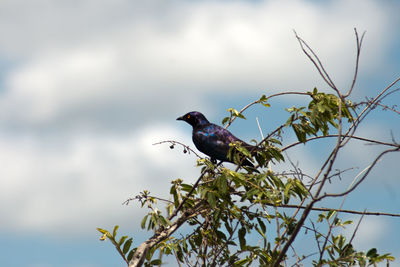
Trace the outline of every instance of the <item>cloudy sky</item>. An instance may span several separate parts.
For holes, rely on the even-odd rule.
[[[359,0],[316,1],[308,0],[262,1],[244,1],[84,0],[80,1],[62,0],[1,0],[0,5],[0,189],[0,257],[5,266],[123,266],[111,244],[99,242],[96,227],[110,228],[119,223],[123,232],[134,236],[138,242],[145,237],[137,226],[143,212],[134,204],[124,207],[121,202],[147,188],[155,194],[166,195],[171,180],[177,178],[193,181],[198,173],[194,155],[185,155],[177,149],[171,150],[166,146],[152,146],[155,142],[172,139],[191,144],[190,127],[174,119],[190,110],[200,110],[212,121],[219,123],[230,107],[240,108],[264,94],[287,91],[307,91],[315,87],[326,88],[307,58],[302,53],[292,31],[297,31],[318,53],[338,86],[345,89],[351,82],[355,51],[354,28],[366,33],[360,66],[360,75],[354,96],[356,100],[375,94],[400,75],[400,5],[397,1]],[[393,167],[400,159],[399,155],[389,155],[368,181],[347,200],[347,208],[399,213],[400,199],[398,174]],[[276,99],[270,111],[256,108],[248,113],[248,120],[235,123],[230,129],[244,139],[261,139],[255,118],[259,117],[263,132],[271,131],[287,117],[283,109],[302,102],[298,97]],[[368,247],[376,246],[400,258],[400,246],[395,238],[400,235],[399,219],[376,217],[365,219],[357,245]],[[390,141],[391,133],[400,140],[399,117],[387,112],[373,117],[360,131],[360,135]],[[380,148],[355,145],[343,155],[342,162],[357,159],[351,167],[365,168]],[[291,156],[309,171],[318,168],[320,151],[316,145],[311,155],[299,148]],[[391,104],[399,103],[399,94],[393,95]]]

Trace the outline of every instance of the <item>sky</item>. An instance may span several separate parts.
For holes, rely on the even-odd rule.
[[[101,242],[96,227],[110,229],[119,223],[121,233],[132,235],[137,243],[149,235],[138,228],[145,211],[134,203],[126,207],[121,203],[145,189],[167,198],[171,179],[181,178],[188,182],[194,181],[199,174],[195,156],[182,153],[179,149],[170,150],[167,145],[151,145],[162,140],[176,140],[192,146],[190,127],[175,119],[188,111],[197,110],[203,112],[209,120],[219,124],[230,106],[238,109],[266,94],[289,91],[309,91],[316,86],[322,90],[328,90],[312,65],[301,51],[293,29],[313,47],[340,89],[349,87],[353,73],[355,50],[354,27],[361,33],[366,31],[360,63],[359,79],[354,92],[355,102],[375,95],[400,75],[399,1],[359,0],[316,1],[308,0],[258,1],[243,1],[87,0],[39,0],[35,1],[1,0],[0,5],[0,163],[0,235],[0,257],[5,266],[45,267],[50,266],[76,266],[81,267],[124,266],[112,244]],[[400,159],[399,155],[391,154],[385,158],[362,186],[346,199],[346,208],[397,213],[400,207],[399,176],[395,168]],[[229,128],[238,136],[247,141],[260,138],[256,116],[264,133],[271,131],[288,118],[284,108],[304,104],[304,98],[285,97],[271,101],[271,110],[257,107],[246,112],[247,120],[238,120]],[[356,244],[362,248],[379,247],[399,258],[392,266],[400,266],[399,219],[383,217],[368,217],[363,220]],[[385,141],[391,141],[391,134],[400,141],[399,115],[388,112],[375,112],[359,130],[360,135]],[[354,143],[341,156],[339,162],[345,166],[364,168],[382,148]],[[303,170],[316,170],[325,151],[317,144],[293,150],[289,157],[301,164]],[[399,103],[399,94],[394,94],[387,105]]]

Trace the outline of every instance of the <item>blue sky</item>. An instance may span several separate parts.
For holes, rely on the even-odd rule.
[[[399,3],[395,1],[362,0],[316,1],[295,0],[287,1],[130,1],[126,0],[106,1],[45,1],[6,0],[0,2],[0,160],[3,166],[0,170],[0,257],[5,266],[45,267],[50,266],[118,266],[123,264],[110,244],[100,242],[96,227],[110,228],[116,224],[121,224],[121,231],[134,236],[138,242],[147,236],[138,228],[143,212],[136,205],[122,206],[123,201],[146,188],[155,194],[166,195],[170,180],[180,177],[192,182],[200,171],[194,167],[196,158],[162,146],[151,146],[156,142],[171,138],[192,145],[188,126],[174,119],[190,110],[200,110],[212,121],[218,123],[227,115],[226,109],[233,107],[239,109],[262,95],[285,91],[309,91],[315,86],[323,90],[327,88],[300,49],[293,33],[293,28],[314,48],[339,86],[345,88],[350,84],[354,61],[355,46],[353,28],[366,33],[361,59],[359,80],[354,93],[355,100],[374,95],[400,75]],[[384,159],[367,181],[346,200],[346,208],[399,213],[400,201],[398,172],[394,169],[400,157],[392,154]],[[287,118],[283,109],[303,101],[297,97],[274,99],[270,110],[256,108],[247,112],[248,120],[236,122],[230,129],[238,136],[246,140],[261,138],[254,117],[258,116],[265,134]],[[400,246],[396,237],[400,236],[399,219],[375,217],[365,219],[360,229],[360,239],[355,241],[361,247],[377,246],[400,259]],[[373,114],[359,131],[360,135],[390,141],[390,131],[400,140],[399,115],[387,112]],[[380,148],[355,144],[340,158],[343,165],[365,168]],[[291,157],[301,164],[304,170],[315,170],[324,151],[318,144],[292,151]],[[388,104],[398,104],[400,99],[397,93]]]

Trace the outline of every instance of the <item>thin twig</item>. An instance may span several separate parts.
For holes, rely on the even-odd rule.
[[[202,157],[198,154],[192,149],[189,146],[177,141],[171,140],[164,140],[166,141],[161,141],[153,144],[153,145],[157,145],[167,143],[171,144],[170,148],[173,149],[176,144],[180,145],[181,146],[185,149],[183,151],[184,153],[189,152],[190,155],[190,151],[191,152],[197,156],[197,157],[201,159]]]
[[[380,216],[399,217],[400,217],[400,214],[391,213],[377,212],[358,211],[354,210],[340,209],[332,208],[316,207],[312,207],[311,211],[331,211],[333,210],[338,212],[352,214],[361,215]],[[279,207],[286,208],[298,208],[303,209],[307,208],[306,206],[292,205],[286,204],[284,204]],[[273,206],[272,204],[269,206]]]
[[[375,98],[370,101],[353,122],[353,124],[352,125],[344,135],[346,136],[350,135],[349,136],[353,135],[358,127],[358,126],[363,120],[371,111],[373,106],[381,100],[383,96],[384,97],[388,94],[386,94],[389,90],[391,88],[397,83],[400,81],[400,77],[398,77],[379,93]]]
[[[371,165],[371,166],[365,173],[359,181],[358,181],[349,189],[341,193],[335,194],[328,194],[326,193],[322,196],[321,196],[317,199],[318,201],[324,199],[322,198],[331,197],[340,197],[348,194],[355,190],[365,179],[373,168],[379,161],[381,157],[387,153],[400,151],[400,146],[396,147],[398,148],[383,151],[382,153],[378,155]]]
[[[380,141],[366,138],[362,137],[347,135],[341,135],[344,137],[349,137],[347,138],[358,140],[367,142],[379,145],[391,146],[392,147],[397,147],[397,145],[396,144]],[[332,134],[330,135],[311,137],[307,139],[303,142],[298,141],[298,142],[293,143],[282,148],[281,151],[284,151],[289,149],[297,145],[306,143],[307,142],[314,140],[325,138],[338,137],[338,135],[334,134]]]
[[[290,92],[282,92],[274,94],[271,95],[267,97],[267,101],[268,100],[271,98],[284,95],[310,95],[310,93],[304,92],[288,91]],[[239,111],[239,114],[241,114],[250,107],[256,104],[261,103],[260,99],[258,99],[248,104]],[[226,129],[234,122],[237,117],[235,116],[231,118],[225,128]]]
[[[356,44],[357,48],[356,57],[355,67],[354,74],[351,86],[350,87],[348,92],[344,95],[342,96],[345,98],[349,96],[354,88],[357,78],[358,72],[360,55],[362,43],[366,32],[364,31],[361,37],[361,39],[359,39],[358,33],[356,28],[354,28],[354,30],[356,38]]]
[[[334,90],[338,92],[338,90],[326,71],[318,56],[315,53],[309,46],[302,38],[298,36],[297,31],[293,30],[302,50],[305,54],[310,60],[313,63],[320,75],[323,79],[328,85],[330,87]]]
[[[135,200],[139,200],[139,201],[143,198],[147,199],[149,198],[153,198],[163,202],[171,203],[169,204],[173,203],[172,201],[158,197],[149,195],[145,196],[145,197],[141,195],[137,195],[137,196],[129,198],[122,203],[122,205],[128,205],[131,201]]]

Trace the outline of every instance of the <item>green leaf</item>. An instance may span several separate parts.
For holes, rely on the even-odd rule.
[[[232,116],[237,117],[242,119],[246,119],[245,116],[235,109],[231,108],[230,108],[226,111],[230,112]]]
[[[286,203],[289,199],[290,197],[290,191],[292,188],[292,184],[289,180],[285,187],[284,193],[285,201]]]
[[[112,236],[115,238],[117,233],[117,231],[119,227],[118,225],[114,225],[116,226],[114,227]]]
[[[176,249],[175,248],[176,254],[176,255],[178,259],[180,262],[184,262],[184,255],[181,246],[178,245]]]
[[[221,231],[218,231],[217,229],[216,234],[219,239],[224,241],[224,243],[227,239],[226,235]]]
[[[122,250],[124,254],[127,254],[129,250],[133,240],[133,238],[129,238],[125,243],[123,247],[123,250]]]
[[[246,230],[243,226],[240,230],[239,228],[238,234],[240,245],[241,250],[244,250],[246,245],[246,241],[245,237],[246,233]]]
[[[246,196],[248,199],[252,197],[254,195],[258,193],[259,193],[259,189],[255,188],[254,188],[250,189],[250,190],[246,192]]]
[[[151,260],[150,265],[154,266],[157,265],[161,265],[162,261],[160,259],[156,259],[152,261]]]
[[[306,141],[306,134],[300,124],[292,124],[292,127],[297,137],[299,142],[305,143]]]
[[[215,194],[209,191],[207,194],[207,201],[211,207],[211,208],[215,208],[216,206],[216,199]]]
[[[100,233],[104,234],[108,234],[110,232],[106,230],[101,228],[96,228]]]
[[[272,106],[268,103],[266,103],[262,102],[261,104],[266,107],[268,108]]]
[[[344,237],[341,235],[337,236],[339,237],[338,247],[341,248],[343,248],[343,246],[345,242],[345,237]]]
[[[127,257],[128,262],[133,258],[134,252],[135,254],[136,249],[132,249],[129,253]]]
[[[367,253],[367,257],[374,257],[378,256],[377,251],[377,249],[375,248],[370,249]]]
[[[234,266],[243,266],[244,264],[249,262],[251,260],[247,258],[245,258],[240,260],[239,260],[235,262]]]
[[[251,159],[251,155],[252,157],[251,153],[244,147],[240,145],[242,144],[239,142],[237,143],[233,143],[229,144],[230,146],[232,145],[240,152],[247,157]]]
[[[185,238],[182,242],[182,248],[185,253],[188,253],[188,249],[186,241],[186,240]]]
[[[163,216],[159,215],[159,219],[161,224],[166,227],[167,226],[169,226],[171,224],[169,220]]]
[[[351,220],[349,220],[342,223],[344,225],[348,225],[353,224],[353,221]]]
[[[325,112],[326,108],[326,106],[322,103],[320,101],[317,105],[317,108],[320,113],[321,113]]]
[[[328,220],[332,218],[332,216],[336,214],[336,211],[334,210],[330,210],[327,215],[327,218]]]
[[[225,125],[230,119],[230,117],[225,117],[224,119],[223,117],[222,124],[223,125]]]
[[[181,186],[182,190],[186,192],[190,192],[192,188],[192,185],[186,184],[181,184]]]
[[[142,220],[141,223],[141,228],[144,229],[145,229],[146,222],[149,215],[145,215]]]
[[[219,176],[216,180],[219,192],[223,193],[221,194],[226,194],[228,191],[228,186],[226,177],[224,175],[220,175],[222,176]]]
[[[118,242],[118,245],[121,246],[125,240],[126,240],[128,236],[122,236]]]
[[[225,224],[225,227],[229,234],[232,234],[232,227],[228,224],[229,223],[225,221],[224,226]]]
[[[268,100],[269,99],[265,96],[267,95],[262,95],[259,100],[260,102],[264,102]]]
[[[168,204],[166,208],[168,216],[170,216],[173,212],[174,205],[172,204]],[[176,207],[179,205],[174,206]]]
[[[287,121],[285,125],[287,128],[289,126],[293,123],[294,119],[294,115],[291,115]]]
[[[263,233],[265,234],[266,230],[266,227],[264,223],[261,219],[257,217],[257,220],[260,227]]]

